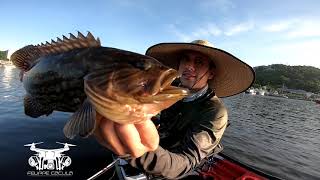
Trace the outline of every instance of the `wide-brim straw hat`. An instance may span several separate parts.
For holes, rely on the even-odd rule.
[[[178,70],[179,63],[180,53],[184,51],[196,51],[201,53],[209,57],[214,63],[216,67],[214,71],[214,78],[208,80],[209,87],[214,90],[216,96],[221,97],[226,97],[235,95],[245,91],[252,85],[255,79],[255,74],[253,68],[247,64],[231,54],[223,50],[214,47],[208,41],[204,40],[196,40],[189,43],[162,43],[154,45],[147,49],[146,55],[153,57],[165,65]]]

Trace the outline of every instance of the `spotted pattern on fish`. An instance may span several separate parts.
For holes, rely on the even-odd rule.
[[[12,62],[21,70],[22,74],[21,79],[27,94],[24,99],[24,107],[26,115],[36,118],[43,115],[48,115],[55,111],[74,112],[70,119],[63,130],[66,137],[72,138],[78,135],[86,137],[93,133],[96,126],[96,114],[103,117],[122,124],[127,123],[138,123],[151,118],[162,110],[167,108],[179,100],[188,95],[188,91],[181,87],[175,87],[171,86],[172,81],[178,77],[178,72],[162,64],[154,58],[129,51],[108,47],[102,47],[99,38],[95,39],[90,32],[85,36],[79,32],[77,37],[71,34],[69,38],[64,36],[60,39],[35,46],[31,45],[25,47],[13,53],[11,57]]]

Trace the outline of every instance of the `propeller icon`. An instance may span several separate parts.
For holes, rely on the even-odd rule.
[[[55,143],[61,144],[65,146],[76,146],[76,145],[65,143],[57,142]]]
[[[38,144],[42,144],[44,142],[37,142],[39,143],[34,143],[23,145],[26,146],[34,146]]]

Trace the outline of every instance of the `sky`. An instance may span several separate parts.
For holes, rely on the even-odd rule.
[[[236,0],[185,0],[181,1],[167,0],[82,0],[57,0],[53,1],[37,0],[20,1],[16,0],[0,0],[0,50],[9,50],[9,55],[19,48],[31,44],[35,45],[71,33],[75,34],[79,31],[85,34],[89,31],[96,37],[100,38],[103,46],[119,48],[144,54],[148,47],[158,43],[167,42],[190,42],[196,39],[204,39],[209,41],[217,48],[225,50],[252,66],[268,65],[273,64],[300,65],[314,66],[320,68],[320,0]]]

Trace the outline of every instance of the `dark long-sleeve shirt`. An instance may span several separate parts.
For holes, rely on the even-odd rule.
[[[161,112],[160,120],[161,122],[159,130],[160,140],[160,146],[155,151],[146,153],[142,156],[129,161],[132,166],[141,169],[150,174],[164,177],[170,179],[174,179],[182,177],[199,165],[202,160],[212,153],[214,149],[219,143],[226,128],[228,118],[226,109],[220,100],[215,96],[212,90],[208,89],[208,91],[201,97],[193,101],[187,102],[179,101],[169,108]]]

